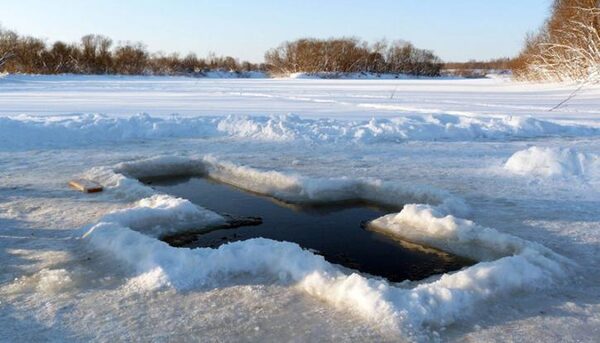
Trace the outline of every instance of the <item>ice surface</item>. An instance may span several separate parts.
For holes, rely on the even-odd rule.
[[[403,340],[494,341],[595,341],[600,334],[600,233],[600,187],[598,173],[600,87],[590,85],[557,111],[547,111],[571,93],[573,85],[516,83],[501,79],[463,80],[323,80],[195,79],[171,77],[49,76],[8,75],[0,79],[0,335],[10,341],[71,341],[215,339],[226,341],[399,341]],[[155,238],[170,230],[184,230],[189,222],[200,224],[221,220],[217,215],[181,199],[158,194],[135,179],[139,176],[174,175],[208,175],[244,188],[289,200],[328,201],[355,197],[387,203],[414,203],[397,212],[378,219],[376,229],[477,258],[482,262],[459,272],[416,282],[390,284],[358,274],[352,275],[291,243],[260,240],[241,242],[214,250],[173,249]],[[65,184],[74,177],[90,178],[106,186],[104,192],[92,195],[71,191]]]
[[[231,274],[270,275],[282,281],[291,282],[310,294],[392,329],[421,328],[425,325],[438,327],[450,324],[461,316],[468,315],[481,301],[518,291],[547,287],[566,275],[572,262],[542,246],[492,229],[478,226],[470,221],[453,217],[444,196],[461,205],[457,211],[465,212],[465,205],[451,195],[433,189],[416,191],[414,185],[405,189],[400,185],[342,179],[318,180],[271,171],[263,171],[222,161],[210,156],[195,162],[205,166],[194,169],[207,171],[208,176],[244,187],[252,191],[294,201],[334,201],[354,199],[410,201],[416,199],[429,199],[440,204],[439,208],[428,205],[406,205],[401,212],[377,219],[371,224],[377,229],[400,238],[448,250],[456,254],[488,262],[478,264],[429,284],[423,284],[413,289],[396,288],[383,281],[369,279],[356,274],[346,275],[322,258],[291,243],[259,239],[230,243],[217,248],[177,249],[153,238],[161,235],[220,222],[222,218],[185,200],[159,195],[140,200],[134,207],[107,214],[84,235],[93,245],[133,266],[138,274],[132,280],[132,287],[147,291],[170,286],[182,291],[199,287]],[[157,158],[119,165],[120,170],[145,170],[146,174],[163,170],[151,165],[164,166],[173,163],[168,169],[178,176],[189,172],[192,161]],[[139,234],[149,232],[150,238]],[[174,166],[181,166],[183,170],[177,171]]]

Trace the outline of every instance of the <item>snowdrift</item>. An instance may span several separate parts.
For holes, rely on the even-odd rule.
[[[451,141],[498,140],[554,136],[595,136],[600,134],[600,129],[591,127],[559,124],[529,117],[471,117],[446,114],[412,115],[388,119],[373,119],[366,121],[351,121],[327,119],[304,119],[295,115],[263,116],[187,117],[173,115],[169,117],[153,117],[145,113],[127,117],[113,117],[97,114],[80,114],[82,115],[36,117],[24,115],[0,118],[0,147],[7,149],[49,146],[67,146],[71,145],[171,138],[189,138],[230,137],[266,141],[350,142],[368,143],[397,142],[412,140],[430,141],[443,140]]]
[[[548,287],[566,275],[572,262],[540,245],[478,225],[454,215],[468,213],[468,207],[461,199],[446,192],[428,187],[381,182],[377,180],[317,179],[241,166],[209,156],[198,159],[166,157],[123,163],[116,166],[92,169],[85,175],[105,184],[107,194],[149,195],[127,209],[107,214],[88,229],[83,238],[92,246],[126,262],[135,272],[128,285],[135,292],[171,287],[177,290],[189,290],[208,285],[217,286],[222,279],[232,275],[262,276],[266,275],[371,321],[375,324],[409,334],[415,330],[445,326],[468,315],[484,302],[513,293]],[[406,205],[402,211],[381,217],[372,223],[375,229],[398,237],[444,249],[482,261],[473,266],[430,282],[394,284],[353,273],[345,274],[336,266],[293,243],[256,239],[227,244],[215,249],[206,248],[188,249],[174,248],[155,238],[162,235],[188,229],[190,220],[197,226],[220,222],[223,218],[186,200],[153,193],[151,189],[132,179],[136,177],[165,175],[165,172],[181,175],[205,175],[257,192],[292,201],[328,201],[344,199],[365,199],[378,202],[402,204],[413,201],[421,204]]]
[[[546,148],[541,148],[534,146],[527,149],[515,152],[504,164],[505,169],[517,175],[524,175],[547,178],[566,177],[578,177],[583,178],[596,179],[600,177],[600,156],[595,154],[587,154],[578,152],[572,149]]]

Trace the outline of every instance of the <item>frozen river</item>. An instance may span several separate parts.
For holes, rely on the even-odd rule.
[[[336,80],[208,79],[146,77],[12,76],[0,77],[0,341],[200,340],[205,341],[365,341],[440,340],[594,341],[600,334],[600,129],[600,88],[586,88],[559,110],[547,111],[571,93],[574,85],[523,84],[501,79],[461,80]],[[135,181],[142,176],[205,175],[250,191],[292,201],[374,200],[392,204],[409,204],[400,211],[374,221],[380,231],[480,261],[467,269],[418,281],[393,283],[346,270],[294,244],[263,239],[234,242],[215,249],[176,249],[156,238],[196,226],[217,224],[223,218],[184,199],[161,194]],[[106,191],[92,196],[66,188],[69,179],[82,176],[104,184]]]

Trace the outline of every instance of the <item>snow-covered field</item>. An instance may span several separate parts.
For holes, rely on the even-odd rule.
[[[0,340],[7,341],[339,341],[595,341],[600,337],[600,93],[600,88],[586,88],[564,107],[548,111],[573,91],[573,85],[514,83],[505,79],[449,80],[200,79],[165,77],[49,76],[10,76],[0,78]],[[373,223],[375,229],[481,261],[461,271],[416,282],[390,283],[333,265],[294,244],[258,239],[229,244],[217,249],[175,249],[156,239],[162,235],[222,221],[219,215],[169,195],[159,194],[136,181],[135,177],[200,173],[257,192],[293,201],[326,201],[355,198],[406,205],[402,211],[384,216]],[[66,188],[67,180],[83,175],[107,187],[101,194],[87,195]]]

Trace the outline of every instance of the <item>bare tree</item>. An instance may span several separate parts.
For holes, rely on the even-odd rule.
[[[18,36],[15,32],[3,30],[0,26],[0,72],[8,61],[15,57],[16,53],[16,48],[17,44]]]
[[[109,73],[112,68],[112,61],[110,48],[112,44],[112,40],[110,38],[100,35],[91,34],[82,37],[81,40],[82,50],[81,63],[85,73],[102,74]]]
[[[136,75],[144,74],[148,65],[148,54],[143,44],[141,43],[131,43],[127,42],[116,48],[114,55],[114,70],[117,74]]]

